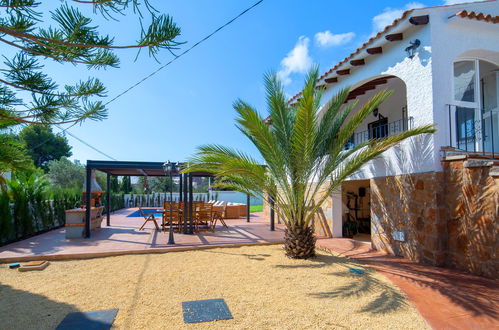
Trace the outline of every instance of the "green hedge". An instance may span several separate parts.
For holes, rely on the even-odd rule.
[[[44,200],[41,195],[35,194],[35,195],[19,193],[11,194],[4,192],[0,192],[0,244],[3,244],[29,237],[42,232],[62,226],[65,222],[65,210],[78,206],[80,202],[79,196],[59,196],[50,201]]]
[[[24,189],[12,190],[0,192],[0,245],[6,244],[26,238],[43,232],[63,226],[65,223],[65,210],[81,206],[81,195],[76,193],[59,193],[53,196],[51,200],[44,200],[45,194],[38,193]],[[124,208],[124,194],[111,194],[111,212],[123,208]]]

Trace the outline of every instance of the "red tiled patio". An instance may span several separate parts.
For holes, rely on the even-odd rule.
[[[205,231],[192,235],[187,235],[175,233],[175,245],[168,245],[168,232],[155,231],[153,223],[148,223],[143,230],[138,231],[145,219],[138,217],[126,217],[137,209],[135,208],[117,211],[111,215],[111,227],[106,227],[105,220],[101,223],[103,228],[92,231],[90,239],[65,239],[65,228],[58,229],[1,247],[0,248],[0,263],[5,262],[36,260],[42,257],[47,260],[93,257],[139,253],[156,253],[197,248],[259,244],[275,244],[283,241],[283,228],[278,224],[275,231],[270,231],[268,221],[264,221],[262,213],[252,213],[250,223],[246,223],[246,218],[226,220],[229,229],[218,225],[215,232]]]
[[[376,251],[371,250],[369,243],[349,239],[340,238],[336,239],[318,239],[317,247],[355,259],[380,272],[402,290],[432,328],[437,329],[499,329],[499,286],[497,280],[489,279],[464,273],[460,271],[419,264],[406,259],[388,256]],[[138,209],[124,209],[114,213],[111,218],[111,227],[106,227],[103,220],[103,228],[92,232],[91,239],[65,239],[64,227],[15,243],[0,248],[0,263],[25,260],[48,259],[82,258],[142,253],[159,253],[182,250],[257,244],[277,244],[283,241],[283,225],[277,225],[274,232],[269,231],[269,221],[263,218],[263,213],[252,213],[250,224],[244,219],[227,220],[228,229],[218,226],[215,232],[204,232],[192,235],[175,234],[176,245],[172,246],[167,245],[168,233],[157,232],[152,224],[148,224],[143,232],[138,230],[143,222],[142,218],[126,217]]]
[[[435,329],[499,329],[499,284],[497,279],[490,279],[473,275],[457,270],[438,267],[434,267],[413,262],[407,259],[387,255],[370,249],[370,244],[349,239],[337,238],[339,239],[318,239],[317,247],[328,250],[356,260],[363,263],[381,273],[401,289],[431,327]]]

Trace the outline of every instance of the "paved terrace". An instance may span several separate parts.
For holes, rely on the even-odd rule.
[[[154,224],[149,222],[143,230],[138,231],[145,219],[138,217],[126,217],[138,209],[136,208],[117,211],[111,215],[111,226],[107,228],[105,219],[102,223],[103,228],[92,231],[90,239],[65,239],[65,228],[58,229],[7,245],[0,248],[0,263],[17,261],[38,260],[42,257],[46,260],[52,260],[72,258],[82,258],[141,253],[158,253],[176,250],[183,250],[197,248],[208,248],[222,246],[233,246],[257,244],[271,244],[283,242],[283,228],[276,224],[276,230],[272,232],[269,229],[269,222],[263,220],[263,213],[253,213],[248,224],[245,218],[225,220],[229,228],[225,228],[218,224],[215,232],[206,231],[193,235],[187,235],[175,233],[175,245],[168,245],[168,232],[160,232],[154,229]]]
[[[389,256],[370,249],[370,243],[340,238],[336,239],[318,239],[317,247],[355,259],[380,272],[402,290],[432,328],[437,329],[499,329],[499,288],[498,281],[468,274],[460,271],[417,264],[406,259]],[[167,246],[168,233],[156,232],[150,223],[144,231],[138,231],[143,222],[142,218],[130,218],[126,216],[137,209],[129,209],[115,212],[111,218],[112,226],[93,231],[91,239],[65,239],[64,229],[59,229],[8,245],[0,248],[0,263],[14,261],[45,259],[81,258],[138,253],[158,253],[178,250],[197,249],[225,246],[232,246],[256,244],[275,244],[283,241],[283,228],[276,224],[276,231],[270,233],[268,221],[263,218],[263,213],[253,213],[249,224],[245,219],[228,220],[229,229],[218,226],[215,233],[205,232],[195,235],[187,235],[175,234],[176,246]]]
[[[370,244],[352,240],[339,238],[337,239],[320,239],[316,242],[318,247],[356,260],[376,270],[385,276],[402,290],[414,306],[433,329],[499,329],[499,284],[498,280],[473,275],[457,270],[419,264],[406,259],[387,255],[370,249]]]

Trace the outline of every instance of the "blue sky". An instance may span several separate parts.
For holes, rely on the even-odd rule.
[[[286,91],[290,96],[299,91],[306,71],[314,63],[320,65],[321,71],[327,70],[369,38],[373,34],[410,7],[441,5],[452,0],[430,0],[414,2],[387,0],[372,1],[368,0],[335,1],[325,0],[306,1],[296,0],[265,0],[264,2],[203,44],[109,105],[109,118],[100,122],[88,121],[71,129],[72,133],[118,160],[140,160],[147,161],[184,160],[195,152],[196,147],[205,143],[217,143],[237,148],[257,156],[257,152],[234,125],[235,114],[232,108],[233,101],[240,98],[254,105],[261,113],[266,113],[262,74],[271,70],[277,71],[286,84]],[[228,0],[168,1],[150,0],[159,11],[170,14],[182,29],[180,40],[188,42],[181,49],[186,48],[255,2],[255,0]],[[143,52],[135,62],[135,50],[119,51],[121,68],[102,71],[89,71],[85,68],[50,63],[47,67],[53,76],[63,83],[90,76],[100,77],[108,89],[108,100],[173,58],[166,50],[159,54],[160,65]],[[138,32],[136,17],[126,16],[118,23],[97,18],[95,22],[106,32],[116,36],[116,44],[129,44],[135,40]],[[73,151],[73,160],[107,159],[68,135]],[[92,16],[92,11],[85,10],[87,14]]]

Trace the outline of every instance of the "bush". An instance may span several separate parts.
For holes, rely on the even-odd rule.
[[[80,202],[80,198],[79,194],[72,191],[47,191],[48,183],[43,174],[36,172],[19,174],[15,175],[12,180],[8,181],[8,189],[0,191],[0,244],[1,244],[25,238],[41,232],[56,228],[65,224],[65,210],[78,206]]]

